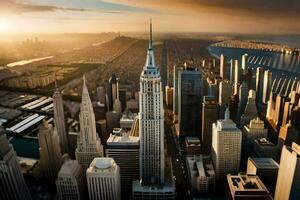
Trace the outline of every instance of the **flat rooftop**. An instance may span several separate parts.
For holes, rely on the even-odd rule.
[[[277,169],[279,168],[279,164],[274,160],[271,158],[262,158],[256,157],[254,158],[249,158],[256,167],[256,168],[265,169]]]

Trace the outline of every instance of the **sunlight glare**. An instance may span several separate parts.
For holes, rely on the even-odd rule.
[[[4,18],[0,18],[0,33],[10,32],[8,31],[11,29],[12,25],[10,21],[8,19]]]

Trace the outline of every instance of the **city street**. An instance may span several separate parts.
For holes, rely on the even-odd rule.
[[[181,155],[180,149],[176,140],[176,137],[173,132],[171,124],[165,123],[165,135],[167,147],[168,154],[171,156],[172,162],[173,171],[176,187],[177,195],[176,199],[181,200],[186,200],[190,199],[189,194],[188,184],[186,176],[186,172],[184,159]]]

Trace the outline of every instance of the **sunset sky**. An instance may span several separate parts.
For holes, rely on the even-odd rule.
[[[0,0],[0,34],[21,33],[54,33],[77,32],[139,31],[146,31],[149,19],[152,18],[156,32],[206,32],[229,33],[269,33],[273,34],[290,33],[300,33],[300,0]]]

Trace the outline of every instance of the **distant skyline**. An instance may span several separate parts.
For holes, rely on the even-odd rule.
[[[149,19],[152,18],[156,32],[197,32],[230,33],[287,34],[296,34],[300,32],[300,0],[294,0],[212,0],[208,1],[204,0],[166,0],[162,1],[156,0],[2,0],[0,3],[0,34],[45,33],[81,33],[112,32],[146,31]]]

